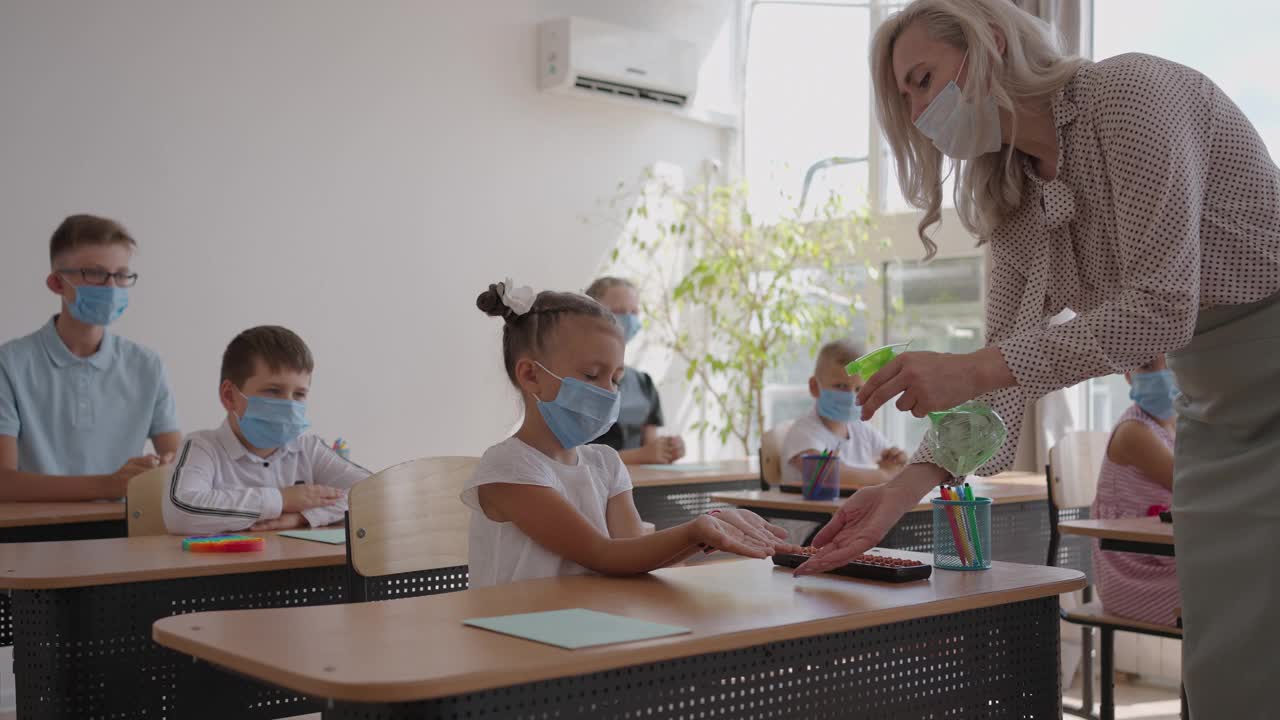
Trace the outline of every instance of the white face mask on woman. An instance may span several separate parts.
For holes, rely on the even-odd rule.
[[[971,160],[983,154],[997,151],[1001,148],[1002,140],[998,109],[994,97],[989,94],[976,101],[965,101],[960,89],[953,78],[931,102],[915,123],[918,130],[933,142],[942,153],[956,160]],[[967,51],[960,67],[962,71],[967,58]]]

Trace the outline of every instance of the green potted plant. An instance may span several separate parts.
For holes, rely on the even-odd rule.
[[[859,290],[853,280],[861,246],[868,241],[871,225],[868,213],[850,208],[842,197],[832,194],[803,221],[798,209],[774,222],[758,222],[746,208],[746,183],[718,184],[708,181],[687,190],[650,169],[639,189],[628,192],[622,184],[612,207],[626,205],[623,239],[610,255],[607,270],[634,278],[642,288],[642,306],[650,341],[668,349],[683,362],[696,402],[709,404],[709,412],[690,429],[715,433],[722,444],[739,443],[745,456],[751,456],[766,428],[763,396],[767,373],[803,346],[814,352],[820,344],[848,332]],[[866,266],[870,277],[879,277],[874,267]]]

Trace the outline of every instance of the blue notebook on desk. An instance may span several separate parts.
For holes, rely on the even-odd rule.
[[[465,625],[568,649],[575,649],[677,635],[692,632],[688,628],[649,622],[580,608],[463,620]]]
[[[341,528],[337,529],[297,530],[280,532],[279,536],[330,544],[344,544],[346,541],[345,529]]]

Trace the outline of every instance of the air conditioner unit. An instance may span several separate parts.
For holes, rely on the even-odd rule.
[[[549,91],[605,97],[672,108],[686,108],[696,91],[699,63],[694,45],[681,39],[657,33],[632,29],[581,17],[564,17],[539,24],[539,88]]]

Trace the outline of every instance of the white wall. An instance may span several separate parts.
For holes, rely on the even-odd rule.
[[[374,468],[426,454],[477,453],[503,435],[519,412],[500,365],[499,324],[473,308],[477,292],[508,275],[537,287],[582,288],[615,242],[606,225],[581,223],[615,187],[655,161],[673,162],[692,174],[705,158],[724,159],[732,142],[727,133],[660,113],[537,93],[534,72],[536,21],[574,13],[682,35],[709,50],[707,96],[732,103],[737,0],[474,0],[470,1],[198,0],[6,0],[0,7],[0,263],[0,341],[32,331],[57,309],[44,287],[48,235],[65,214],[87,210],[121,219],[140,242],[135,268],[142,275],[127,313],[113,329],[158,350],[167,362],[185,430],[211,427],[223,417],[215,396],[220,353],[234,333],[253,324],[284,323],[306,338],[317,358],[311,413],[317,432],[349,438],[355,459]]]

